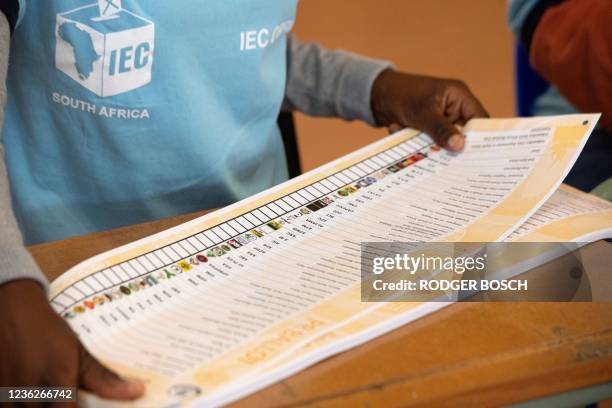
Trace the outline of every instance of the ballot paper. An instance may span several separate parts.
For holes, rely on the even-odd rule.
[[[123,376],[141,379],[147,386],[146,395],[132,406],[216,406],[228,403],[298,371],[322,359],[366,341],[449,304],[444,302],[370,303],[360,301],[360,242],[487,242],[530,239],[565,240],[600,237],[610,233],[612,212],[608,203],[564,188],[553,195],[574,163],[600,115],[582,114],[524,119],[481,119],[469,121],[465,130],[469,137],[464,152],[457,154],[438,148],[427,135],[411,130],[401,131],[344,157],[266,191],[195,220],[87,260],[60,276],[50,287],[51,306],[67,320],[91,354]],[[111,404],[85,392],[81,403],[85,405]]]
[[[561,185],[559,189],[539,208],[537,212],[511,234],[506,240],[514,242],[572,242],[587,243],[602,239],[612,238],[612,203],[605,200],[566,185]]]

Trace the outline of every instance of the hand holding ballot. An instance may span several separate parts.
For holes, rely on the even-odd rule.
[[[372,91],[372,109],[376,120],[379,125],[388,126],[393,132],[405,127],[409,127],[419,129],[427,133],[440,145],[454,151],[459,151],[463,149],[465,142],[463,133],[456,127],[465,125],[470,119],[488,117],[488,113],[469,89],[466,84],[460,81],[397,72],[389,69],[381,73],[374,83]]]
[[[180,404],[221,405],[285,377],[313,362],[374,337],[442,306],[425,303],[396,309],[361,302],[359,264],[361,242],[494,242],[515,233],[522,240],[544,232],[520,226],[558,189],[600,117],[596,114],[490,120],[482,104],[462,81],[398,72],[392,63],[299,41],[292,33],[299,0],[246,0],[227,2],[118,0],[66,1],[0,0],[0,354],[0,387],[73,387],[83,391],[79,404],[108,406],[126,399],[141,407]],[[285,115],[295,112],[387,127],[393,134],[294,179],[290,135],[280,130]],[[34,245],[63,240],[209,209],[220,209],[204,217],[97,256],[73,267],[50,284],[27,249]],[[608,231],[608,204],[594,203],[583,219],[594,222],[585,232]],[[327,140],[316,148],[327,152],[340,139],[334,132],[320,132]],[[550,212],[540,213],[538,220],[546,220]]]
[[[465,127],[471,141],[459,155],[438,147],[429,136],[414,130],[404,130],[264,192],[171,229],[87,260],[59,277],[50,287],[49,299],[56,312],[65,318],[88,350],[105,365],[126,377],[141,379],[146,385],[146,394],[133,405],[143,407],[178,404],[198,406],[220,406],[278,380],[314,362],[358,344],[442,307],[446,302],[363,302],[361,288],[365,288],[360,273],[364,242],[497,242],[518,231],[513,239],[529,242],[536,233],[571,241],[587,236],[607,237],[612,230],[609,202],[560,194],[540,215],[535,211],[553,195],[596,124],[599,115],[572,115],[555,117],[470,120]],[[109,406],[109,402],[89,393],[82,395],[88,406]]]
[[[0,373],[0,384],[18,386],[42,385],[57,387],[68,387],[84,389],[109,399],[134,399],[143,395],[144,387],[141,383],[124,381],[117,375],[104,367],[83,347],[75,333],[61,317],[50,308],[44,291],[38,284],[30,280],[18,280],[0,286],[0,310],[10,311],[0,321],[0,347],[3,351],[2,366]]]

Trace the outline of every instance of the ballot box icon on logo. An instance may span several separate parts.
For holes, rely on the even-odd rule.
[[[108,97],[124,93],[141,87],[151,82],[154,49],[155,29],[154,23],[123,8],[121,0],[97,0],[99,2],[61,13],[56,16],[56,40],[55,63],[57,68],[78,83],[101,97]]]
[[[118,14],[122,9],[122,4],[121,0],[98,0],[98,5],[100,17],[101,19],[114,17],[118,15]]]

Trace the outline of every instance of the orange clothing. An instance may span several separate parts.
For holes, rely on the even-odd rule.
[[[582,112],[602,112],[601,125],[607,129],[612,129],[612,0],[568,0],[546,10],[535,29],[530,46],[530,61],[535,70],[548,81],[556,86],[561,94]]]

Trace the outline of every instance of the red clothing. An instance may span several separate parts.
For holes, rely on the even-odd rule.
[[[600,124],[607,129],[612,129],[612,0],[568,0],[558,5],[550,8],[544,13],[535,30],[530,49],[531,65],[548,81],[556,86],[560,92],[575,106],[583,112],[603,112]]]

